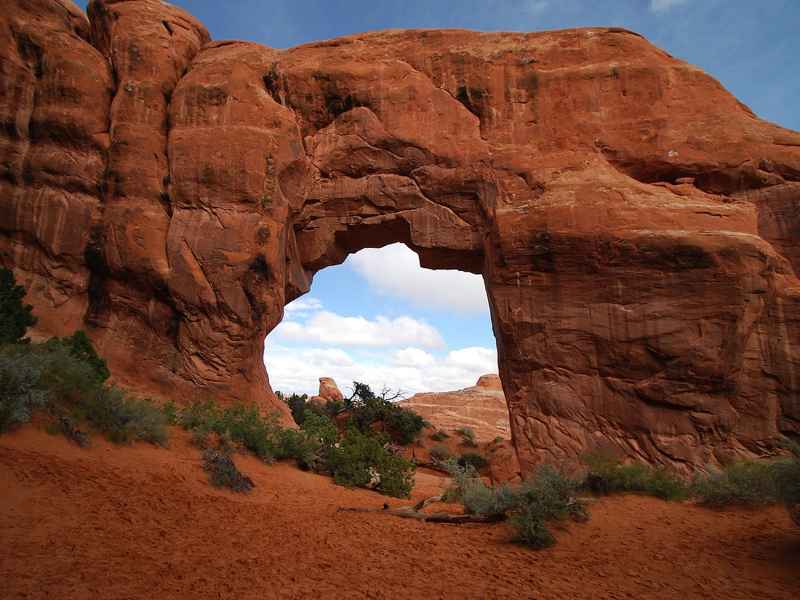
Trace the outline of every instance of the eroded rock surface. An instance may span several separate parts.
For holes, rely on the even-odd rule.
[[[489,442],[498,437],[511,439],[508,408],[498,375],[483,375],[474,386],[449,392],[437,392],[419,393],[398,403],[403,407],[411,409],[430,422],[433,427],[449,431],[462,427],[469,427],[475,432],[477,440],[481,442]]]
[[[223,399],[253,401],[288,414],[272,394],[262,362],[263,338],[282,318],[284,304],[309,290],[313,273],[362,248],[402,241],[418,253],[423,266],[480,272],[486,282],[513,436],[523,472],[539,461],[571,458],[598,445],[611,445],[636,458],[684,467],[771,451],[780,433],[800,434],[800,281],[800,134],[760,120],[710,76],[658,49],[636,34],[612,28],[510,34],[457,31],[393,31],[357,35],[281,51],[246,42],[211,42],[202,24],[175,7],[153,0],[93,0],[87,18],[70,0],[6,0],[0,22],[0,259],[28,287],[41,335],[63,334],[83,326],[101,347],[118,381],[146,392],[191,399],[203,387]]]
[[[321,377],[319,380],[319,388],[318,395],[310,397],[308,401],[323,407],[329,402],[341,402],[344,398],[342,393],[339,389],[334,379],[329,377]]]

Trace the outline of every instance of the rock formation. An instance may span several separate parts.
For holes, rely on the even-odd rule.
[[[319,390],[318,395],[310,397],[309,401],[323,407],[327,402],[334,401],[334,402],[343,400],[343,394],[339,389],[334,379],[327,377],[321,377],[319,380]]]
[[[508,409],[500,380],[497,375],[485,375],[480,377],[475,386],[449,392],[419,393],[399,403],[403,407],[408,408],[419,414],[438,429],[451,430],[464,426],[472,428],[478,441],[489,442],[498,437],[511,438]]]
[[[284,304],[309,290],[314,273],[363,248],[402,241],[419,254],[422,266],[480,272],[486,283],[513,438],[524,472],[538,461],[566,459],[598,445],[614,446],[632,457],[684,467],[771,451],[780,432],[800,435],[800,134],[762,121],[711,77],[623,29],[599,28],[537,33],[481,33],[454,30],[392,31],[356,35],[280,51],[247,42],[211,42],[205,28],[182,10],[156,0],[93,0],[86,16],[69,0],[6,0],[0,21],[0,259],[28,289],[42,335],[60,335],[85,327],[107,359],[117,381],[151,393],[191,399],[201,387],[223,399],[251,401],[285,412],[271,393],[262,361],[264,337],[282,318]]]

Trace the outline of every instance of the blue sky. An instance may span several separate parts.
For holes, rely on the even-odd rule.
[[[172,0],[204,22],[215,39],[243,39],[281,48],[347,34],[385,28],[465,28],[489,31],[530,31],[586,26],[620,26],[636,31],[677,57],[699,66],[715,77],[762,118],[800,131],[800,0],[278,0],[266,1]],[[415,255],[400,245],[378,250],[367,250],[317,274],[311,292],[290,306],[284,322],[268,337],[265,357],[274,389],[315,392],[319,375],[334,376],[345,391],[351,379],[363,380],[378,388],[385,384],[409,392],[452,389],[473,384],[479,374],[497,369],[493,338],[480,277],[454,272],[427,272],[419,268]]]

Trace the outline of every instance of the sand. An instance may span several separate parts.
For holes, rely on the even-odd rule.
[[[92,448],[84,450],[30,426],[0,437],[0,598],[70,599],[341,598],[653,598],[800,599],[800,533],[782,508],[718,511],[631,495],[601,499],[592,504],[590,523],[568,525],[557,531],[558,545],[543,551],[533,551],[511,544],[509,525],[436,525],[379,514],[337,513],[338,506],[373,507],[408,504],[363,490],[348,490],[334,485],[327,477],[301,472],[290,464],[265,465],[248,456],[237,457],[238,466],[257,483],[251,495],[240,495],[210,487],[201,468],[200,455],[183,432],[175,431],[168,451],[143,444],[117,448],[95,436]],[[447,481],[434,472],[419,471],[414,499],[437,493]]]

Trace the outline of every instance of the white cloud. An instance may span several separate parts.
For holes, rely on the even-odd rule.
[[[392,360],[395,365],[402,366],[420,367],[435,364],[436,358],[431,354],[421,349],[408,347],[397,351],[393,353]]]
[[[419,348],[410,347],[394,352],[387,350],[364,357],[358,357],[340,348],[294,348],[267,342],[265,361],[273,389],[289,393],[293,392],[317,394],[319,377],[326,376],[334,378],[342,391],[347,395],[354,381],[367,382],[375,391],[386,387],[401,391],[408,396],[418,392],[455,390],[474,385],[480,376],[487,373],[497,373],[496,353],[492,348],[473,347],[455,350],[441,357],[435,356]]]
[[[650,0],[650,11],[657,13],[662,13],[666,12],[675,7],[681,5],[686,4],[689,0]]]
[[[375,290],[411,301],[419,306],[458,311],[464,313],[488,313],[488,305],[482,276],[453,270],[431,270],[420,267],[417,255],[403,244],[394,244],[378,249],[363,250],[348,258],[348,262]]]
[[[446,358],[446,363],[466,370],[475,371],[479,371],[483,374],[497,372],[497,359],[496,350],[490,348],[480,347],[468,347],[459,350],[451,351]]]
[[[279,324],[271,335],[278,339],[336,345],[376,347],[409,345],[436,348],[444,347],[444,341],[436,328],[422,321],[404,315],[393,319],[378,315],[373,321],[361,316],[344,316],[325,310],[314,312],[304,323],[297,320],[285,320]]]
[[[301,297],[293,301],[285,306],[285,314],[291,317],[321,310],[323,306],[321,301],[314,297],[309,296],[307,297]]]
[[[540,14],[545,11],[548,7],[548,2],[545,0],[528,0],[523,4],[523,9],[527,14],[532,16]]]

